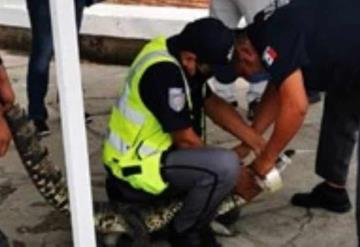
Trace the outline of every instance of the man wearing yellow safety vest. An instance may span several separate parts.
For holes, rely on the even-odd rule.
[[[258,154],[264,145],[264,139],[246,125],[236,111],[221,99],[210,92],[205,83],[208,78],[228,64],[233,50],[234,34],[219,21],[211,18],[204,18],[188,24],[181,33],[167,39],[163,37],[155,38],[144,47],[131,65],[126,81],[126,86],[113,108],[109,122],[107,139],[104,144],[103,161],[108,171],[107,188],[110,199],[114,201],[123,200],[134,202],[150,202],[156,198],[179,196],[183,198],[184,206],[171,223],[169,240],[172,246],[220,246],[213,235],[209,232],[209,223],[213,219],[217,206],[233,189],[238,178],[240,168],[239,153],[230,150],[205,146],[201,138],[202,110],[217,124],[251,147]]]

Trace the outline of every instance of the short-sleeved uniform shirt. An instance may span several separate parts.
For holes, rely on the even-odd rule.
[[[139,87],[140,91],[140,96],[144,103],[157,119],[161,125],[164,132],[168,133],[192,127],[199,136],[201,136],[202,109],[205,98],[210,96],[210,91],[205,84],[206,80],[199,75],[191,79],[187,79],[190,89],[193,108],[192,106],[192,110],[187,101],[185,93],[185,85],[184,78],[179,67],[175,64],[171,62],[160,62],[149,67],[145,72],[140,81]],[[170,53],[175,53],[175,48],[171,46]],[[204,93],[204,86],[207,92]],[[170,46],[169,41],[168,46]]]
[[[360,6],[360,0],[294,0],[290,1],[283,1],[283,6],[267,8],[255,17],[255,22],[248,29],[248,35],[262,59],[264,65],[271,76],[271,82],[278,86],[293,72],[297,69],[302,69],[306,88],[323,91],[351,88],[356,84],[360,84],[360,72],[360,20],[358,13]]]

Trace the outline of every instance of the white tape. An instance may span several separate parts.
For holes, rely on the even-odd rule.
[[[277,168],[273,168],[265,177],[264,179],[257,178],[257,181],[260,187],[272,193],[277,191],[282,188],[283,185],[282,180],[280,173]]]
[[[290,158],[286,155],[285,154],[281,154],[279,157],[277,164],[276,162],[276,167],[277,169],[280,173],[284,171],[288,165],[290,165],[292,162],[291,158]]]
[[[230,229],[230,228],[225,225],[222,224],[217,221],[213,220],[210,225],[211,227],[211,228],[216,235],[224,237],[232,237],[236,235],[235,231]]]

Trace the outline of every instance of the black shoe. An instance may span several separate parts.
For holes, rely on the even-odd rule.
[[[215,220],[223,225],[228,226],[232,225],[238,221],[240,217],[241,210],[240,207],[236,207],[234,208],[228,212],[222,215],[217,216],[215,219]]]
[[[85,112],[85,122],[86,124],[90,124],[93,120],[92,114],[91,116],[89,113]]]
[[[256,99],[256,100],[251,101],[248,105],[248,109],[247,116],[248,120],[252,121],[254,118],[256,109],[260,101]]]
[[[37,135],[40,137],[44,137],[50,135],[50,130],[45,120],[33,120],[34,125],[36,129]]]
[[[297,193],[292,197],[291,202],[294,206],[297,206],[307,208],[322,208],[333,212],[340,213],[345,213],[351,210],[351,203],[346,189],[334,188],[330,186],[325,182],[319,184],[309,193]]]

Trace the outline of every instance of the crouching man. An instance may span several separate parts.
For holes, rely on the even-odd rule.
[[[231,150],[205,146],[202,139],[203,110],[217,124],[253,149],[256,153],[260,153],[265,142],[259,135],[246,125],[234,109],[207,89],[205,81],[228,63],[233,50],[234,34],[219,21],[211,18],[204,18],[188,24],[179,34],[169,38],[159,37],[149,42],[138,55],[129,70],[125,88],[112,110],[108,126],[108,135],[104,145],[103,160],[108,172],[107,189],[111,201],[150,202],[156,198],[182,196],[184,205],[174,219],[170,227],[171,231],[169,238],[172,246],[190,247],[207,246],[221,246],[209,231],[209,224],[215,215],[216,209],[222,200],[233,190],[240,171],[240,162],[237,153]]]

